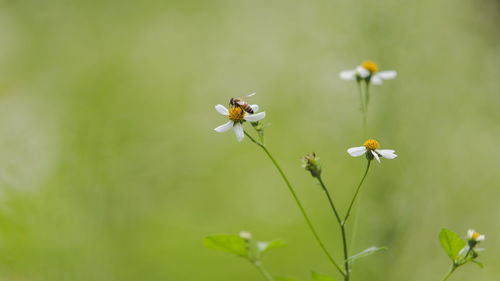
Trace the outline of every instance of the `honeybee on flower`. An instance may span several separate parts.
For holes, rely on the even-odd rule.
[[[264,118],[266,114],[263,112],[255,113],[259,110],[259,106],[256,104],[249,104],[240,98],[231,98],[229,105],[229,109],[222,105],[218,103],[215,107],[216,111],[223,115],[228,117],[229,121],[226,123],[215,128],[214,130],[221,133],[226,132],[232,128],[234,130],[237,140],[240,142],[244,139],[244,132],[242,124],[246,121],[252,122],[256,122]],[[254,93],[246,97],[252,96],[256,93]]]
[[[397,157],[395,150],[387,149],[379,149],[380,147],[379,143],[373,139],[369,139],[362,146],[349,148],[347,151],[350,155],[354,157],[358,157],[364,155],[371,161],[374,157],[380,164],[380,156],[381,156],[387,159],[393,159]]]
[[[397,74],[396,70],[380,71],[378,70],[378,66],[372,61],[364,61],[361,65],[356,67],[354,70],[345,70],[340,72],[340,78],[347,81],[352,80],[356,80],[358,81],[363,79],[372,84],[377,85],[381,85],[383,82],[383,80],[391,80],[396,78]]]

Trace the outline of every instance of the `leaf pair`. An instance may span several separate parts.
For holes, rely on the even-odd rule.
[[[250,251],[250,241],[239,236],[234,234],[218,234],[205,237],[203,241],[205,246],[210,249],[229,253],[251,260],[252,258]],[[257,241],[255,249],[256,248],[258,256],[261,257],[265,253],[270,250],[276,248],[284,247],[286,245],[283,241],[279,240],[275,240],[267,242]]]

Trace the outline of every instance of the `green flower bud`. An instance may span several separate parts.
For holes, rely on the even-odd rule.
[[[306,170],[310,172],[312,177],[319,178],[321,175],[321,166],[318,162],[320,158],[316,156],[315,152],[307,155],[302,158],[302,163],[303,161],[302,167]]]

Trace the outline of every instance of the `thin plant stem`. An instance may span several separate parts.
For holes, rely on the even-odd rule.
[[[446,281],[453,273],[456,269],[458,267],[454,264],[453,264],[449,271],[442,280],[442,281]]]
[[[370,97],[369,87],[370,85],[369,80],[365,80],[365,102],[364,117],[364,121],[365,129],[364,133],[365,135],[365,139],[367,136],[367,122],[368,108]]]
[[[464,258],[462,259],[466,260],[472,249],[470,246]]]
[[[256,261],[252,263],[255,265],[255,266],[261,273],[267,281],[274,281],[274,280],[267,270],[265,269],[260,261]]]
[[[368,160],[367,166],[363,176],[359,184],[351,201],[345,217],[343,222],[344,226],[349,216],[354,203],[358,195],[360,189],[368,173],[372,160]]]
[[[367,113],[368,106],[370,99],[370,95],[369,88],[370,84],[369,80],[365,80],[365,100],[366,98],[365,103],[365,113]]]
[[[303,207],[302,204],[296,194],[294,189],[286,176],[280,166],[274,158],[270,153],[266,146],[256,141],[251,135],[244,131],[245,135],[254,143],[261,147],[277,169],[280,174],[285,182],[288,188],[300,210],[304,218],[305,219],[310,230],[321,248],[330,261],[339,272],[345,277],[345,274],[335,261],[326,248],[324,244],[317,233]]]
[[[360,102],[362,115],[363,123],[363,136],[366,137],[367,133],[367,121],[366,110],[365,99],[363,96],[362,88],[361,83],[362,80],[358,80],[357,82],[359,91]]]
[[[345,271],[344,280],[347,281],[349,280],[350,273],[348,259],[348,252],[346,236],[345,227],[344,223],[342,221],[339,216],[332,199],[327,188],[326,187],[321,177],[318,177],[318,180],[321,186],[326,194],[331,207],[339,224],[342,236],[343,247],[344,257],[344,263]]]
[[[324,183],[321,177],[318,177],[318,180],[322,188],[326,194],[329,201],[331,207],[337,220],[339,224],[342,224],[342,221],[335,207],[332,199],[329,192]]]

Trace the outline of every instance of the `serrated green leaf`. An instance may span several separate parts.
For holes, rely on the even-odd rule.
[[[356,260],[373,254],[379,251],[388,249],[385,247],[375,247],[375,246],[366,249],[359,253],[352,256],[348,258],[348,262],[352,263]]]
[[[472,262],[478,265],[481,269],[484,268],[484,264],[481,263],[481,262],[474,260],[472,260]]]
[[[228,234],[220,234],[216,235],[206,236],[203,241],[205,246],[210,249],[226,252],[240,256],[246,258],[248,258],[247,244],[245,240],[238,235]]]
[[[442,247],[448,255],[452,261],[456,262],[455,261],[459,253],[464,247],[467,243],[462,239],[455,233],[445,228],[443,228],[440,233],[439,237]]]
[[[313,271],[312,273],[311,280],[312,281],[336,281],[335,279],[329,276],[323,275],[321,275]]]
[[[263,254],[269,250],[272,249],[276,248],[280,248],[286,246],[286,243],[280,240],[272,240],[274,241],[267,242],[263,242],[261,241],[257,242],[257,247],[260,253]]]

